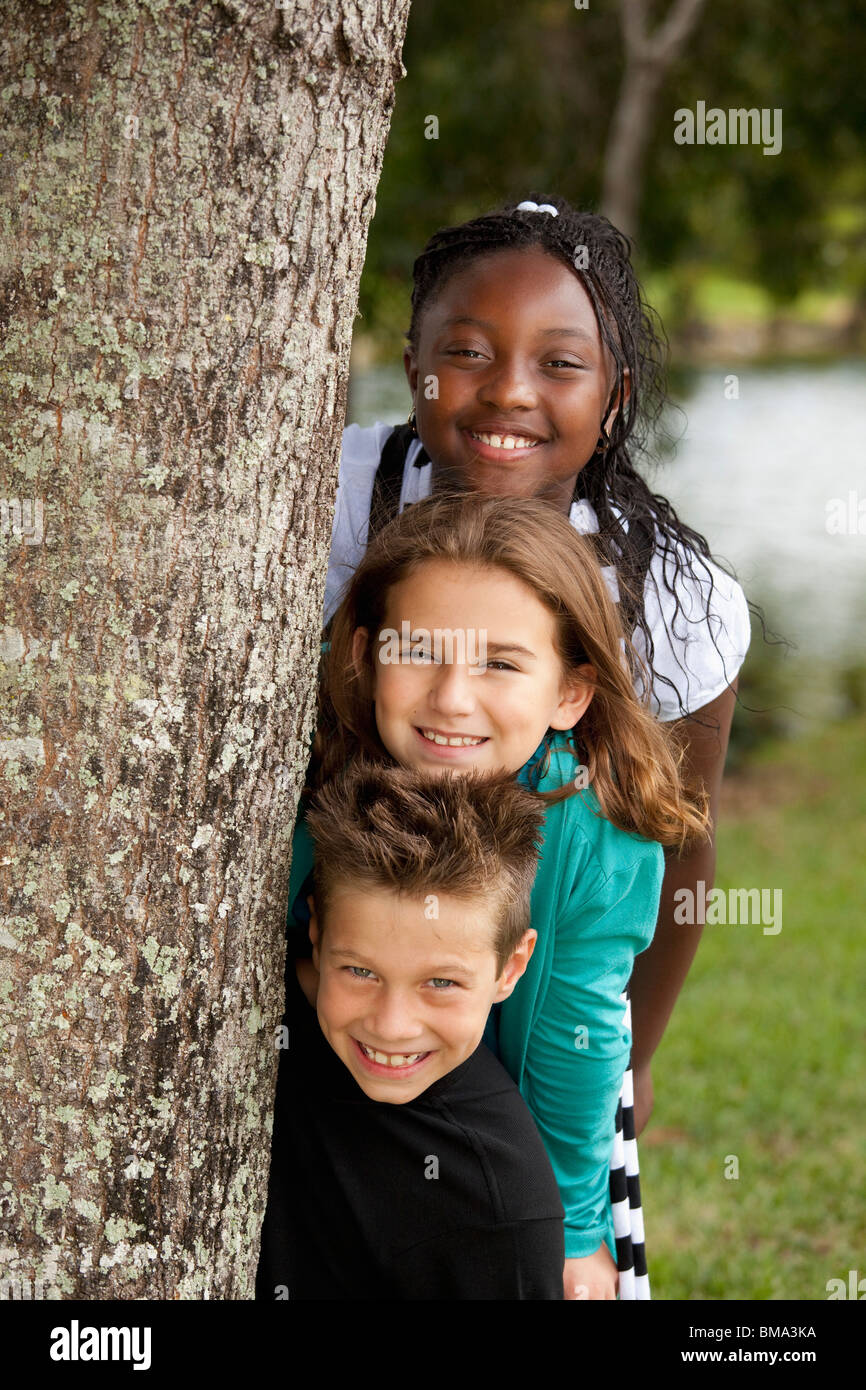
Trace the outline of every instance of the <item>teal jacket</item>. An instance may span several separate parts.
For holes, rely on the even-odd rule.
[[[595,795],[589,788],[547,808],[543,844],[531,901],[531,925],[539,935],[526,972],[499,1012],[500,1059],[518,1085],[538,1127],[556,1175],[565,1212],[565,1257],[592,1254],[605,1239],[615,1255],[608,1179],[618,1095],[629,1058],[631,1037],[624,1025],[622,995],[631,975],[635,955],[649,946],[655,928],[664,866],[660,845],[618,829],[599,815]],[[539,780],[530,776],[537,754],[517,776],[541,792],[559,787],[574,779],[576,765],[573,753],[551,747],[550,766]],[[314,850],[304,821],[299,821],[294,835],[289,902],[293,905],[312,866]]]
[[[565,1212],[565,1257],[589,1255],[605,1240],[616,1254],[609,1193],[609,1172],[618,1096],[629,1058],[631,1037],[623,1022],[624,1006],[621,997],[631,975],[635,956],[651,943],[657,918],[664,867],[661,845],[619,829],[601,816],[594,793],[588,788],[546,809],[544,839],[531,900],[531,926],[539,933],[525,976],[501,1007],[499,1030],[500,1059],[518,1085],[538,1127],[556,1175]],[[534,785],[538,791],[550,791],[575,779],[574,753],[552,746],[549,769]],[[518,780],[529,781],[524,768]]]

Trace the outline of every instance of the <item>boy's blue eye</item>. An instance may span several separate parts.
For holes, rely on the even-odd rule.
[[[352,977],[356,979],[365,979],[373,978],[373,972],[366,968],[350,966],[346,968]]]
[[[433,977],[430,982],[435,987],[443,986],[447,988],[452,986],[456,986],[456,982],[451,980],[446,979],[439,977]]]

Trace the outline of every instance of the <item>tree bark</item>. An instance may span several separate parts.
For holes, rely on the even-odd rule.
[[[0,1277],[23,1297],[240,1299],[252,1294],[267,1184],[291,834],[311,734],[323,591],[357,290],[400,64],[409,0],[154,0],[57,4],[17,0],[4,6],[0,103],[0,298],[4,329],[0,360],[0,492],[5,501],[41,502],[42,536],[7,523],[0,539],[2,679],[0,925]]]
[[[626,235],[634,237],[643,181],[645,155],[652,129],[652,121],[659,90],[671,66],[679,55],[698,21],[705,0],[674,0],[665,19],[651,36],[646,31],[646,0],[621,0],[621,24],[625,54],[625,67],[605,153],[601,211]]]

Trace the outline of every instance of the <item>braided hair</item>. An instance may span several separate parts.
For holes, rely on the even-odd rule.
[[[604,446],[587,461],[579,460],[574,499],[591,503],[600,524],[595,541],[601,563],[615,566],[621,594],[622,617],[630,632],[642,631],[648,663],[653,668],[654,644],[645,615],[643,593],[647,554],[661,549],[663,581],[676,603],[672,622],[682,610],[678,590],[682,575],[694,576],[692,557],[701,562],[712,558],[706,538],[682,522],[668,499],[652,492],[633,461],[644,454],[667,406],[665,375],[668,343],[661,323],[645,299],[631,263],[629,240],[603,216],[576,209],[563,198],[531,194],[532,199],[555,206],[559,215],[523,209],[511,202],[488,214],[436,232],[414,262],[411,323],[406,337],[417,354],[423,310],[451,275],[479,257],[501,251],[537,247],[563,262],[580,280],[592,304],[602,339],[615,364],[615,379],[604,415],[600,443]],[[660,678],[675,691],[682,707],[682,698],[674,683],[662,674]],[[710,566],[703,565],[709,578],[708,610],[713,588]],[[604,422],[616,406],[609,434],[604,432]],[[626,368],[629,374],[628,400],[624,389]]]

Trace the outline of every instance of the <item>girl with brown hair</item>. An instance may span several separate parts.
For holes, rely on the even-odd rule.
[[[615,1114],[631,1045],[621,1002],[637,955],[653,938],[664,866],[662,846],[681,851],[707,835],[706,799],[682,788],[674,739],[649,713],[633,690],[642,663],[624,630],[591,544],[544,501],[464,493],[434,496],[407,509],[372,540],[332,621],[310,781],[319,786],[356,755],[428,770],[510,772],[547,801],[543,847],[532,898],[532,924],[539,938],[521,987],[502,1005],[488,1038],[524,1095],[552,1161],[565,1211],[564,1297],[614,1298],[617,1290],[616,1241],[608,1184]],[[291,902],[310,868],[309,843],[301,822],[295,838]]]

